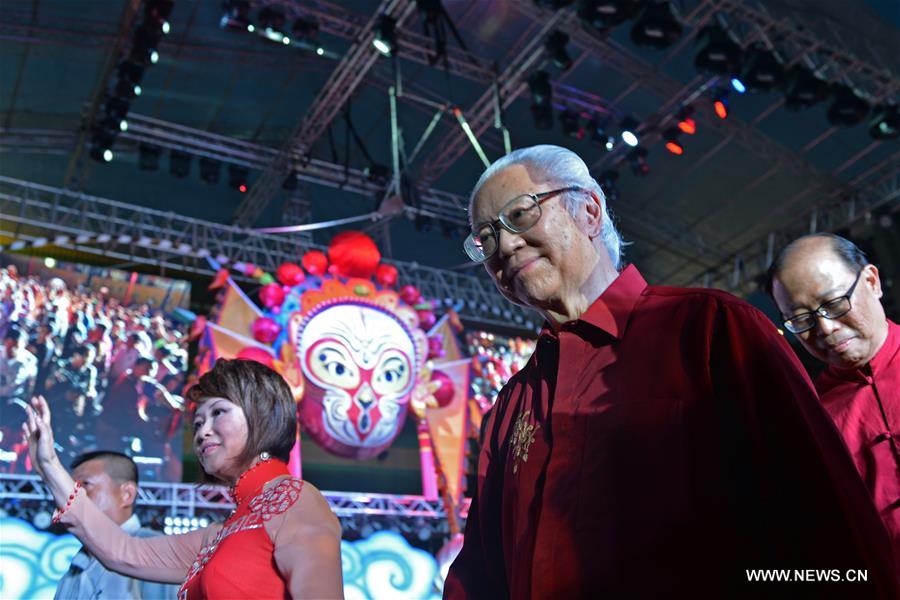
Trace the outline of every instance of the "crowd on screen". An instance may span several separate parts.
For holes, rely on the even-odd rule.
[[[0,425],[2,456],[0,469],[11,472],[31,471],[20,430],[25,404],[33,395],[43,395],[52,409],[54,434],[62,460],[96,448],[121,451],[131,456],[148,458],[148,464],[164,465],[178,439],[183,408],[182,390],[187,366],[184,328],[147,304],[125,305],[102,288],[97,291],[80,286],[73,290],[57,277],[47,280],[19,274],[14,265],[0,269],[0,398],[3,416]]]

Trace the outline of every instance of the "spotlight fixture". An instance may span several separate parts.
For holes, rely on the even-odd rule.
[[[220,27],[228,29],[247,31],[253,31],[251,22],[249,16],[251,8],[249,0],[227,0],[225,3],[225,11],[220,21]]]
[[[308,41],[317,39],[320,27],[318,23],[309,19],[303,17],[299,17],[295,21],[292,27],[292,32],[295,38]]]
[[[636,147],[639,143],[639,138],[637,132],[638,123],[637,120],[630,116],[624,118],[621,123],[621,138],[629,147]]]
[[[201,157],[198,162],[199,163],[200,177],[203,182],[211,185],[215,185],[219,182],[221,167],[221,161],[207,157]]]
[[[552,129],[553,121],[552,100],[553,92],[550,80],[549,75],[546,71],[540,70],[529,78],[528,85],[532,96],[531,111],[534,119],[535,127],[539,129]]]
[[[107,117],[120,121],[125,119],[129,109],[129,104],[126,99],[119,97],[109,97],[104,104],[104,110],[107,116]]]
[[[645,148],[639,146],[634,148],[628,153],[627,158],[632,173],[636,176],[645,176],[649,174],[650,169],[646,159],[648,152]]]
[[[723,120],[727,118],[729,114],[728,103],[728,92],[723,88],[719,88],[713,91],[712,102],[713,109],[717,117]]]
[[[376,36],[372,43],[380,53],[386,56],[394,56],[397,50],[396,27],[396,20],[388,15],[381,15],[378,22]]]
[[[118,97],[129,100],[141,95],[142,91],[141,86],[127,81],[121,80],[117,82],[115,89],[115,93]]]
[[[677,127],[671,127],[663,134],[666,141],[665,148],[671,153],[677,155],[682,155],[684,152],[684,148],[678,139],[682,131]]]
[[[91,141],[89,154],[92,159],[98,162],[110,162],[113,158],[112,147],[115,141],[116,135],[115,130],[98,127],[93,130]]]
[[[678,129],[682,132],[689,135],[694,135],[696,132],[696,123],[692,116],[694,112],[694,108],[691,106],[686,106],[680,110],[677,116],[678,120],[677,125]]]
[[[681,36],[683,28],[673,12],[670,2],[666,1],[658,3],[649,3],[637,18],[631,30],[631,38],[634,43],[639,46],[661,49],[667,48]]]
[[[136,29],[133,37],[132,48],[129,58],[133,63],[140,65],[154,64],[158,62],[159,56],[157,50],[159,39],[159,34],[153,32],[146,23]]]
[[[790,109],[795,110],[808,108],[827,99],[830,94],[830,87],[828,83],[814,74],[808,69],[800,65],[795,65],[786,73],[784,86],[785,106]]]
[[[732,77],[730,81],[732,88],[736,91],[741,94],[745,93],[747,89],[746,85],[740,79],[736,77]]]
[[[183,178],[189,174],[190,170],[191,154],[174,149],[170,151],[170,174],[176,177]]]
[[[638,2],[634,0],[579,0],[577,11],[578,16],[586,23],[597,29],[602,30],[614,27],[633,17],[637,13],[639,6]]]
[[[141,81],[144,74],[144,66],[131,60],[125,60],[118,64],[117,71],[119,80],[133,84],[139,84]]]
[[[171,29],[170,24],[168,20],[174,5],[174,0],[149,0],[145,2],[144,21],[145,25],[151,26],[164,35],[168,34]]]
[[[160,147],[144,143],[139,144],[139,161],[138,165],[140,170],[151,171],[157,171],[159,167],[160,156],[162,151]]]
[[[740,79],[747,88],[753,91],[769,91],[781,85],[784,79],[784,67],[771,50],[759,44],[754,44],[746,52]]]
[[[615,137],[608,134],[609,117],[601,120],[594,116],[588,124],[589,131],[591,132],[591,142],[595,145],[603,148],[608,152],[613,150],[615,146]]]
[[[585,133],[584,129],[581,125],[579,112],[570,108],[566,108],[560,113],[559,118],[563,133],[569,137],[577,139],[582,139]]]
[[[875,108],[873,112],[873,116],[869,124],[869,135],[873,138],[879,140],[896,139],[900,134],[900,112],[897,105],[882,105]]]
[[[569,39],[568,35],[555,28],[548,36],[545,42],[545,48],[549,57],[555,66],[561,70],[566,70],[571,67],[573,62],[566,49]]]
[[[833,100],[827,111],[827,119],[832,125],[850,127],[858,124],[865,120],[869,113],[870,109],[869,103],[858,95],[855,90],[844,84],[836,84],[832,89]]]
[[[715,24],[704,27],[697,35],[697,42],[701,47],[695,57],[694,64],[698,70],[723,76],[729,76],[737,74],[740,70],[741,64],[741,47],[732,38],[728,31],[719,25]]]

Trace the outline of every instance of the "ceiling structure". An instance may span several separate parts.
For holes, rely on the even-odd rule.
[[[563,145],[582,155],[596,177],[613,169],[619,174],[609,204],[629,245],[625,254],[653,284],[718,286],[745,294],[753,291],[775,248],[809,230],[843,230],[890,218],[900,208],[900,150],[896,140],[873,140],[865,125],[835,127],[826,119],[827,102],[802,111],[789,110],[780,92],[729,94],[726,120],[713,114],[712,95],[730,87],[728,79],[696,71],[697,32],[718,21],[746,48],[758,43],[775,49],[785,66],[804,65],[831,82],[850,85],[873,106],[900,99],[900,7],[876,0],[684,0],[672,3],[684,30],[671,46],[658,51],[635,45],[629,35],[632,21],[601,31],[581,20],[574,5],[558,9],[530,0],[472,1],[444,0],[445,55],[435,52],[434,23],[421,8],[441,3],[410,0],[308,0],[251,2],[248,16],[256,31],[223,26],[222,2],[176,0],[169,16],[170,31],[157,46],[159,62],[147,66],[126,117],[128,129],[116,136],[111,163],[91,159],[91,142],[149,1],[14,0],[5,4],[0,40],[0,244],[73,248],[95,259],[156,264],[171,271],[210,271],[207,257],[272,266],[330,238],[340,228],[288,234],[261,234],[255,228],[360,218],[343,226],[367,229],[405,276],[435,298],[461,299],[469,317],[526,325],[531,317],[499,299],[480,269],[468,267],[460,247],[466,228],[467,195],[485,164],[504,154],[507,138],[514,148],[543,142]],[[611,150],[561,132],[559,115],[565,108],[579,113],[582,122],[635,116],[650,173],[634,175],[627,145],[617,143]],[[528,80],[542,68],[550,75],[555,118],[552,130],[535,127]],[[678,138],[685,151],[680,157],[665,151],[666,133],[687,106],[693,108],[698,132]],[[373,46],[385,13],[396,19],[397,59],[384,57]],[[544,42],[556,30],[567,34],[571,67],[555,67]],[[260,17],[266,9],[285,15],[284,34],[264,36]],[[157,148],[158,170],[142,170],[143,147]],[[201,166],[221,163],[218,184],[201,181]],[[317,27],[314,37],[292,28],[298,20]],[[188,174],[169,173],[173,155]],[[237,167],[235,187],[229,186],[230,168]]]

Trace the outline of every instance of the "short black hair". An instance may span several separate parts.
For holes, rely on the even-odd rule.
[[[27,334],[24,330],[15,325],[11,325],[4,334],[3,339],[11,339],[16,341],[20,341]]]
[[[129,482],[139,483],[139,479],[137,466],[131,458],[124,454],[119,452],[106,450],[97,450],[78,455],[72,462],[70,466],[72,471],[82,464],[89,461],[97,459],[101,459],[104,464],[104,469],[111,479],[120,483]]]
[[[803,236],[793,241],[782,248],[769,267],[766,277],[765,286],[765,293],[774,300],[773,291],[774,280],[780,273],[783,268],[785,260],[789,254],[793,251],[798,243],[810,238],[824,238],[830,240],[832,252],[852,271],[857,272],[870,263],[866,254],[853,242],[841,236],[827,232],[821,232]]]

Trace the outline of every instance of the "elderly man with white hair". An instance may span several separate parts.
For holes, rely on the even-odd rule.
[[[888,537],[842,443],[791,349],[766,317],[745,302],[721,291],[649,286],[634,266],[621,267],[622,241],[611,220],[602,191],[579,156],[559,146],[538,146],[517,150],[494,163],[475,185],[470,210],[472,228],[464,247],[471,260],[483,263],[501,293],[512,302],[537,310],[546,321],[533,356],[500,392],[485,428],[475,499],[469,512],[463,549],[451,568],[444,589],[444,598],[715,597],[826,595],[850,590],[754,581],[762,568],[789,570],[789,577],[806,578],[808,569],[819,569],[834,581],[855,569],[866,570],[868,582],[853,585],[853,597],[894,597],[897,591]]]

